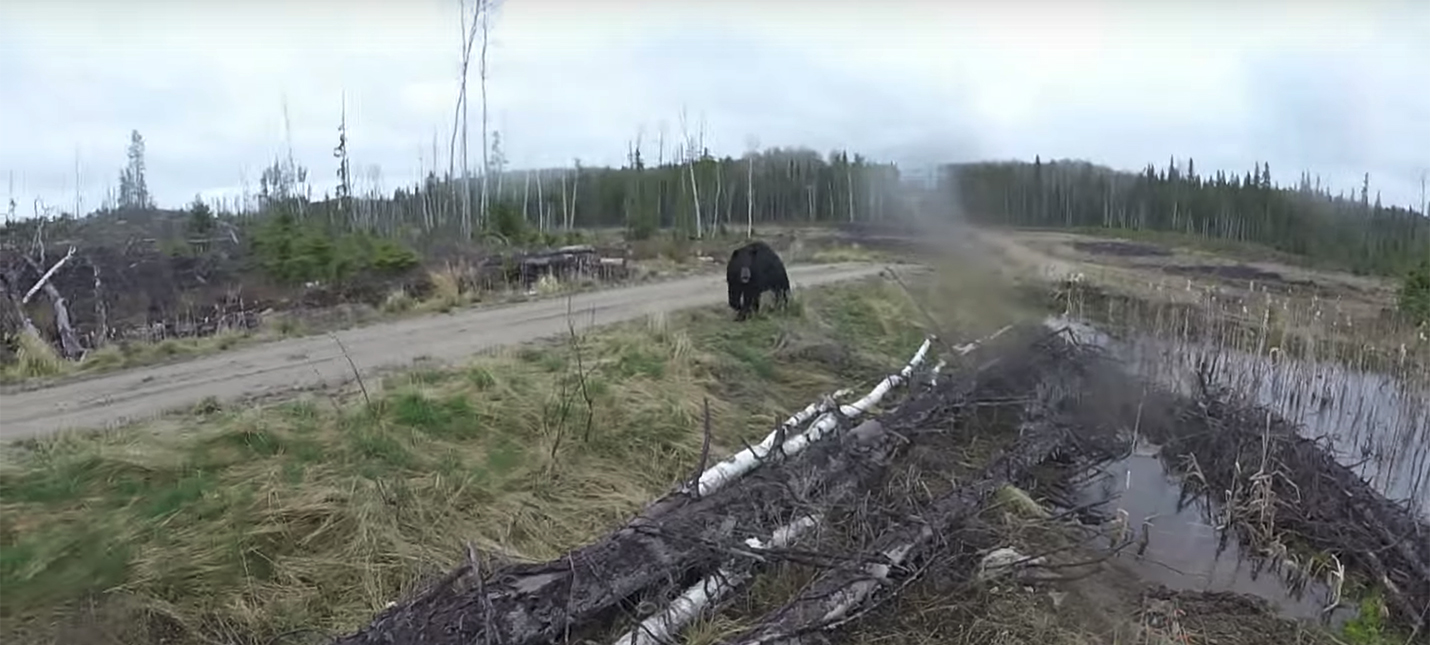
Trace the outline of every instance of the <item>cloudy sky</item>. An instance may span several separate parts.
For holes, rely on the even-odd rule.
[[[737,154],[749,145],[805,145],[824,151],[842,147],[905,163],[995,158],[1078,157],[1128,169],[1192,156],[1200,169],[1248,169],[1258,160],[1269,161],[1275,179],[1288,182],[1307,169],[1339,188],[1357,186],[1364,171],[1388,204],[1419,204],[1422,174],[1430,169],[1430,2],[1411,0],[1191,2],[884,0],[880,2],[786,0],[504,0],[492,26],[488,92],[491,118],[515,167],[616,163],[639,131],[650,148],[663,128],[669,141],[679,137],[682,107],[692,131],[703,121],[707,141],[716,152]],[[457,89],[460,32],[457,0],[5,0],[0,8],[0,173],[13,173],[16,199],[27,213],[36,197],[72,210],[77,185],[86,210],[97,205],[121,168],[131,128],[147,139],[148,184],[163,206],[237,190],[290,142],[321,188],[331,178],[340,107],[346,95],[352,156],[360,170],[378,166],[386,189],[414,180],[433,163],[433,140],[444,158]],[[472,156],[479,159],[477,75],[472,71]],[[292,131],[285,136],[284,104]]]

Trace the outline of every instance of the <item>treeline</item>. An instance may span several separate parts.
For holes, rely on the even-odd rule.
[[[569,168],[493,172],[489,179],[449,179],[430,172],[420,185],[396,188],[390,195],[373,190],[338,189],[339,196],[313,197],[305,187],[307,171],[281,159],[262,174],[254,199],[220,210],[241,220],[280,214],[336,232],[362,231],[417,241],[425,239],[472,239],[494,235],[515,242],[589,228],[624,227],[637,240],[663,229],[694,237],[719,230],[742,231],[748,226],[777,222],[833,222],[878,220],[899,216],[899,173],[895,165],[878,163],[841,151],[822,155],[809,149],[773,149],[734,157],[717,157],[706,151],[688,160],[648,164],[637,149],[632,151],[623,167],[584,167],[578,162]]]
[[[1334,194],[1304,173],[1293,187],[1275,184],[1267,163],[1241,175],[1218,171],[1208,176],[1198,175],[1193,159],[1180,166],[1174,159],[1163,169],[1150,165],[1141,173],[1123,172],[1081,161],[1043,161],[1038,157],[1032,162],[951,164],[941,168],[940,187],[974,222],[1030,227],[1099,228],[1183,233],[1212,239],[1254,243],[1364,273],[1403,275],[1430,255],[1430,218],[1406,208],[1383,206],[1378,194],[1372,195],[1368,174],[1357,195]]]
[[[649,163],[634,145],[623,167],[586,167],[577,162],[565,169],[503,170],[499,148],[491,156],[498,160],[488,180],[454,178],[430,172],[422,182],[384,191],[379,177],[353,174],[339,145],[335,194],[314,195],[310,171],[290,156],[275,158],[241,200],[206,202],[196,197],[185,212],[157,211],[148,200],[112,200],[92,218],[53,217],[46,229],[47,237],[65,239],[87,228],[92,242],[124,244],[137,237],[154,241],[166,255],[198,257],[215,247],[215,238],[241,239],[251,265],[280,282],[338,281],[366,273],[394,273],[418,265],[420,256],[477,243],[551,246],[582,241],[582,229],[624,228],[629,239],[643,239],[663,230],[680,237],[700,237],[721,231],[738,234],[761,224],[866,221],[899,217],[907,202],[900,200],[898,168],[842,151],[823,154],[804,148],[763,150],[736,157],[678,151],[676,160]],[[121,195],[130,195],[144,180],[142,145],[131,152],[129,165],[121,175]],[[30,238],[37,222],[0,229],[0,237]]]

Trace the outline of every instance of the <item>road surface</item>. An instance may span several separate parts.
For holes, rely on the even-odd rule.
[[[189,407],[212,396],[221,402],[267,398],[313,387],[340,384],[351,380],[352,370],[338,345],[326,335],[264,343],[178,363],[135,369],[29,391],[0,395],[0,441],[33,437],[71,428],[107,428],[158,416],[167,411]],[[567,333],[568,298],[551,299],[499,307],[462,310],[336,332],[361,374],[407,365],[419,357],[451,362],[497,346],[516,344]],[[577,294],[569,302],[577,326],[610,324],[648,314],[726,302],[726,291],[722,274],[697,276],[665,282]],[[847,263],[788,267],[792,286],[813,286],[876,275],[880,266]]]

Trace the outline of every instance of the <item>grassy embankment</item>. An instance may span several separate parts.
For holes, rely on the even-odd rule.
[[[692,471],[699,458],[701,403],[709,398],[716,455],[766,433],[778,417],[837,387],[868,385],[907,358],[923,336],[918,308],[900,286],[875,281],[796,293],[794,308],[735,325],[721,306],[656,317],[541,345],[501,351],[452,370],[419,371],[370,385],[370,401],[355,390],[333,400],[309,399],[261,409],[222,409],[212,405],[153,424],[104,434],[70,435],[7,447],[0,469],[0,614],[5,642],[256,642],[302,626],[334,631],[354,628],[421,578],[459,561],[468,542],[516,558],[550,558],[607,530]],[[1013,317],[1016,306],[998,307],[990,282],[975,280],[964,270],[959,282],[933,281],[912,287],[948,333],[964,337],[983,333]]]

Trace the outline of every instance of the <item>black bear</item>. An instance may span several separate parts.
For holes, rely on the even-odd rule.
[[[737,312],[736,321],[743,320],[759,310],[759,300],[762,292],[773,291],[777,306],[787,303],[790,286],[784,265],[775,251],[763,241],[753,241],[734,250],[727,266],[727,283],[730,307]]]

